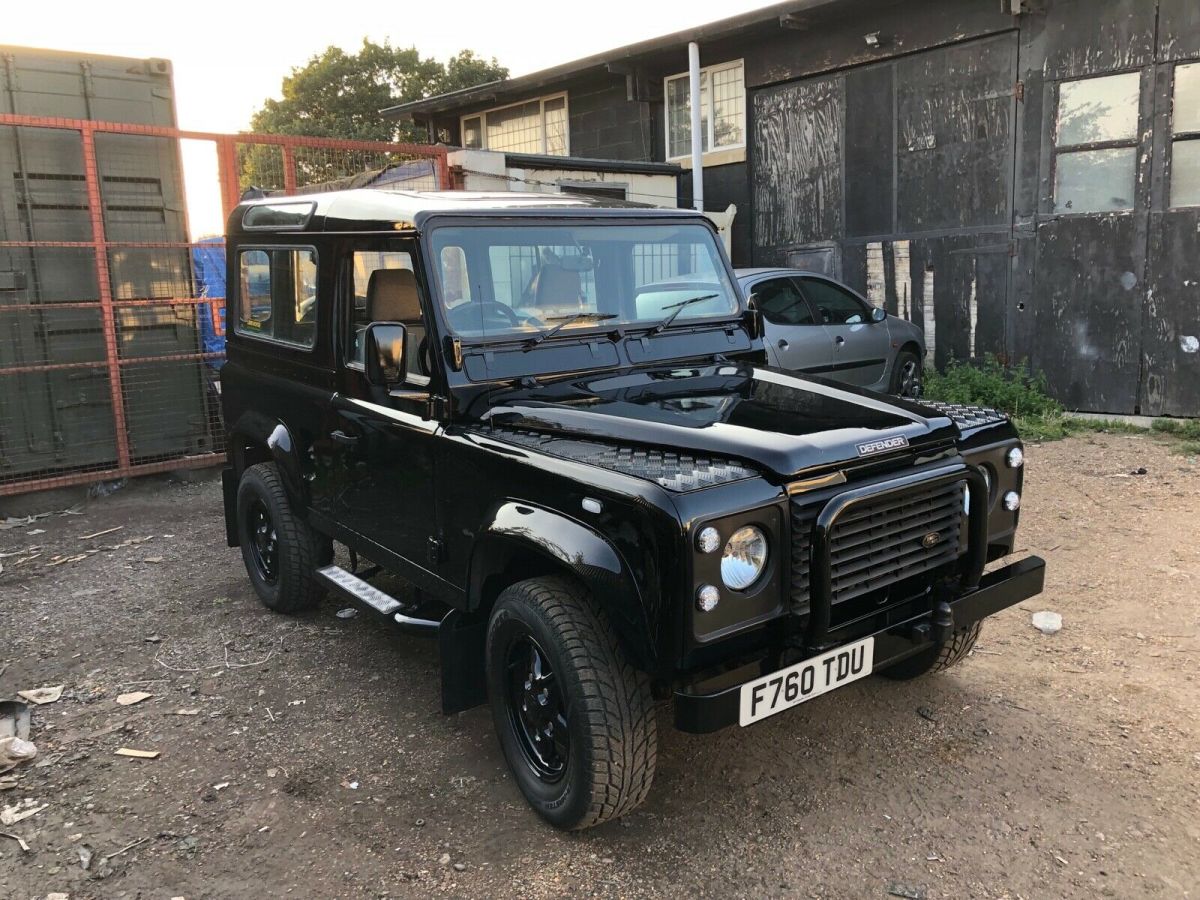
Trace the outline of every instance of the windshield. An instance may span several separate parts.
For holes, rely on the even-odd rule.
[[[445,318],[455,334],[465,339],[501,337],[513,338],[561,335],[581,330],[633,326],[654,327],[674,314],[670,327],[681,327],[701,319],[728,318],[739,310],[739,302],[710,229],[698,224],[567,223],[463,227],[445,226],[435,229],[431,238]]]

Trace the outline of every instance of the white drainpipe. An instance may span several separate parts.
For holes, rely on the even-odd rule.
[[[695,210],[704,212],[702,123],[701,114],[701,80],[699,46],[694,41],[688,45],[689,57],[689,78],[690,88],[693,203]]]

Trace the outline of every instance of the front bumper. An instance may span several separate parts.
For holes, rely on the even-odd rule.
[[[984,575],[977,588],[949,602],[948,607],[951,621],[945,621],[946,610],[925,613],[875,633],[874,669],[880,670],[934,644],[938,635],[965,628],[986,617],[1038,594],[1044,587],[1045,561],[1036,556],[1023,559]],[[680,730],[693,733],[710,733],[738,722],[741,683],[707,693],[698,693],[685,689],[674,692],[675,725]]]

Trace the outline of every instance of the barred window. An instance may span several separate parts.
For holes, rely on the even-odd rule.
[[[564,156],[569,154],[569,140],[567,94],[563,93],[510,105],[462,117],[461,122],[461,138],[463,147],[496,151]]]
[[[741,60],[701,69],[701,142],[704,152],[745,147],[745,96],[743,64]],[[688,72],[665,78],[666,125],[667,157],[671,159],[685,158],[691,153],[691,121],[690,82]]]

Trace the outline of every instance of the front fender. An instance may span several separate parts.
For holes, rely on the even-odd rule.
[[[565,571],[581,582],[607,614],[630,661],[643,670],[652,670],[656,654],[642,594],[630,568],[614,545],[591,527],[557,512],[517,501],[507,501],[497,506],[478,535],[469,567],[469,599],[472,609],[477,609],[491,593],[488,584],[498,578],[529,577],[515,561],[530,554],[546,564],[542,571]]]
[[[230,453],[239,477],[247,466],[262,460],[255,458],[264,450],[278,468],[285,490],[294,509],[307,509],[309,499],[306,479],[304,478],[301,451],[291,432],[283,422],[256,412],[246,412],[230,430]]]

